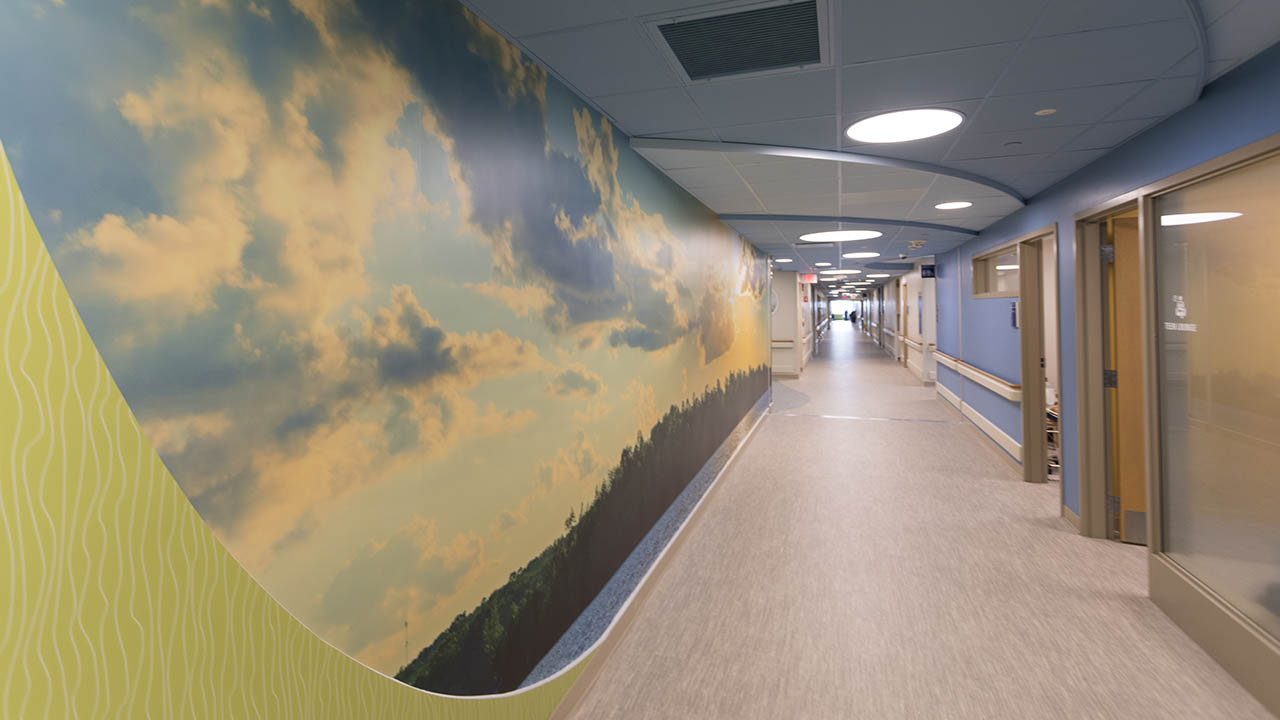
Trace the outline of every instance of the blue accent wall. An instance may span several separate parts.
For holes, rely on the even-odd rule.
[[[1058,231],[1059,302],[1063,460],[1063,492],[1066,504],[1073,512],[1080,513],[1077,424],[1074,215],[1123,194],[1280,132],[1280,45],[1272,47],[1206,87],[1198,101],[1033,198],[1026,207],[995,224],[957,250],[958,278],[962,286],[960,308],[947,307],[957,302],[954,294],[938,292],[940,321],[953,327],[939,327],[939,346],[951,355],[954,326],[960,321],[964,332],[957,344],[965,361],[1015,383],[1019,375],[1019,334],[1009,326],[1009,300],[973,300],[966,271],[974,254],[1054,223]],[[962,397],[1011,436],[1020,437],[1019,415],[989,406],[994,414],[987,415],[977,390]],[[976,386],[966,381],[966,391]]]
[[[959,289],[959,276],[958,253],[954,251],[935,256],[936,272],[936,292],[938,307],[937,347],[942,352],[955,357],[960,353],[959,313],[961,308],[957,302]],[[957,386],[947,385],[955,391]]]

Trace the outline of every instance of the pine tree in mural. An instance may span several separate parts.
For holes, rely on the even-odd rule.
[[[763,365],[745,372],[736,372],[694,400],[670,408],[648,434],[623,450],[619,461],[596,491],[593,502],[579,512],[571,509],[566,521],[566,532],[469,613],[462,614],[395,677],[401,681],[435,692],[466,695],[510,691],[518,686],[594,598],[657,521],[769,386],[769,369]]]

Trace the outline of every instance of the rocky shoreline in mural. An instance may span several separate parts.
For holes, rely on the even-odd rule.
[[[515,689],[596,596],[636,546],[769,386],[769,369],[762,365],[730,375],[695,399],[671,408],[652,428],[647,439],[642,436],[625,449],[588,506],[571,510],[566,519],[566,532],[522,568],[512,573],[507,583],[482,600],[473,611],[462,614],[395,677],[401,681],[434,692],[469,695],[503,692]]]

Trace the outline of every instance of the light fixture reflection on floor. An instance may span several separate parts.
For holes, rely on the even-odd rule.
[[[837,230],[812,233],[801,235],[799,239],[806,242],[835,242],[865,240],[882,237],[883,233],[878,231],[870,230]]]
[[[851,125],[846,131],[846,135],[855,142],[870,143],[892,143],[916,140],[931,137],[945,133],[959,126],[963,121],[963,116],[956,111],[938,108],[926,108],[891,112],[863,119]]]
[[[1236,212],[1203,212],[1199,213],[1189,213],[1161,215],[1161,226],[1172,226],[1213,222],[1241,217],[1242,213]]]

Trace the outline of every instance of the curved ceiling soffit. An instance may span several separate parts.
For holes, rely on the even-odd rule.
[[[1192,23],[1201,60],[1197,88],[1192,102],[1198,100],[1202,89],[1208,80],[1209,53],[1207,33],[1199,6],[1199,0],[1183,0],[1188,17]]]
[[[799,147],[746,143],[659,138],[634,137],[629,141],[633,150],[681,150],[705,152],[738,153],[830,161],[840,163],[871,165],[924,172],[961,179],[985,186],[1008,196],[1025,206],[1027,198],[1011,187],[992,179],[970,172],[930,163],[858,153],[822,150]]]
[[[756,213],[725,213],[716,215],[722,221],[806,222],[811,223],[841,223],[865,225],[881,225],[951,232],[971,236],[979,236],[979,231],[966,228],[941,224],[898,219],[839,216],[799,215]]]

